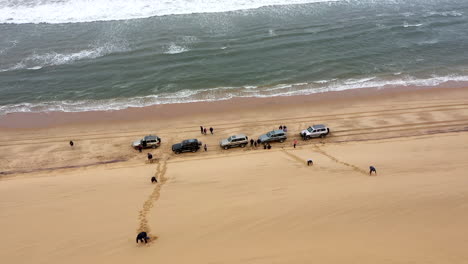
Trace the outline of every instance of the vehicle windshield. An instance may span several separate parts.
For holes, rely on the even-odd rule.
[[[266,135],[269,137],[271,137],[272,133],[273,132],[268,132]]]
[[[230,142],[232,141],[232,137],[230,137],[227,139],[229,143]]]
[[[312,127],[309,127],[307,130],[310,132],[314,131],[313,130]]]

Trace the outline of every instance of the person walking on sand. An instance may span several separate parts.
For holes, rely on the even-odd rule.
[[[283,128],[283,126],[281,124],[279,127],[279,130],[282,130]]]
[[[284,125],[283,127],[283,131],[286,132],[287,132],[287,126]]]
[[[204,144],[204,149],[205,153],[207,150],[207,146],[208,145]]]
[[[252,139],[250,139],[250,145],[252,148],[254,144],[254,140]]]
[[[214,131],[213,127],[209,127],[211,128],[209,129],[212,135],[213,135],[213,131]]]
[[[149,162],[152,163],[153,161],[153,155],[150,153],[148,153],[147,156]]]
[[[203,130],[205,136],[207,133],[207,129],[205,128]]]
[[[74,146],[74,142],[72,141],[69,142],[69,143],[72,148]]]
[[[257,148],[257,141],[254,141],[254,147]]]
[[[308,159],[307,162],[308,167],[309,166],[314,164],[313,163],[312,159]]]
[[[369,175],[373,174],[371,173],[374,172],[375,176],[377,174],[376,170],[377,169],[373,166],[368,167],[370,168]]]
[[[294,138],[294,143],[293,144],[294,148],[296,148],[297,142],[296,138],[295,140]]]
[[[158,182],[156,177],[154,175],[151,179],[152,184],[153,183],[157,183]]]
[[[205,133],[204,132],[204,130],[203,126],[200,126],[201,134]]]
[[[307,139],[306,136],[306,132],[304,132],[301,134],[304,141]]]
[[[141,144],[139,146],[138,144],[138,149],[141,154],[143,148]]]

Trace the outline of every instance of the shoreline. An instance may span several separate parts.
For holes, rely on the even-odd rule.
[[[466,83],[452,82],[448,82],[442,86],[407,86],[353,89],[341,91],[333,91],[317,93],[305,95],[283,96],[260,98],[256,97],[234,98],[226,100],[199,102],[163,104],[141,107],[134,107],[118,110],[112,110],[77,112],[22,112],[10,113],[0,116],[0,131],[4,130],[7,131],[14,129],[43,129],[75,125],[87,125],[95,123],[112,123],[125,121],[130,122],[170,119],[177,119],[191,115],[191,116],[213,114],[213,109],[216,109],[216,114],[235,111],[237,109],[248,110],[252,110],[264,107],[292,105],[301,106],[308,104],[318,105],[335,104],[350,99],[372,100],[377,98],[411,96],[423,91],[429,95],[434,95],[444,90],[455,91],[466,89]]]

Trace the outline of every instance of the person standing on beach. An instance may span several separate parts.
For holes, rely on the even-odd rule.
[[[207,129],[205,128],[203,128],[204,135],[208,134],[207,133]]]
[[[294,148],[296,148],[297,142],[297,140],[295,139],[293,144]]]
[[[141,144],[139,146],[138,144],[138,149],[141,154],[143,148]]]
[[[204,149],[206,153],[207,150],[207,146],[208,145],[204,144]]]
[[[147,156],[149,162],[152,163],[153,162],[152,158],[153,160],[153,155],[150,153],[148,153]]]
[[[254,147],[257,148],[257,141],[254,141]]]
[[[74,146],[74,142],[72,141],[69,142],[69,143],[72,148]]]
[[[314,164],[313,163],[312,159],[308,159],[307,162],[308,167],[309,166]]]
[[[281,124],[279,127],[279,130],[282,130],[283,128],[283,126]]]
[[[204,130],[203,126],[200,126],[201,134],[205,133],[204,132]]]
[[[376,176],[376,173],[377,175],[376,168],[374,166],[371,166],[369,167],[370,169],[369,175],[373,174],[371,173],[374,172]]]
[[[211,126],[210,129],[209,129],[212,135],[213,135],[213,132],[214,130]]]
[[[254,140],[252,139],[250,139],[250,145],[252,148],[254,144]]]

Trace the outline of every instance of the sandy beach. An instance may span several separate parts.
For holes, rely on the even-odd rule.
[[[402,89],[366,89],[301,96],[254,99],[250,98],[213,102],[166,105],[107,112],[65,113],[20,113],[0,116],[0,224],[2,231],[0,242],[0,258],[6,263],[127,263],[132,262],[183,263],[468,263],[468,230],[466,226],[468,219],[468,89],[464,88]],[[247,147],[224,150],[219,147],[219,140],[240,132],[254,138],[280,125],[288,125],[289,138],[285,143],[273,143],[271,151]],[[172,154],[171,145],[188,138],[197,138],[209,147],[207,152]],[[325,139],[300,140],[299,132],[312,124],[322,124],[330,126],[331,134]],[[162,147],[139,152],[130,147],[130,143],[148,134],[156,134],[162,138]],[[147,245],[135,244],[138,231],[147,231],[152,239]],[[201,135],[199,125],[214,128],[214,135]],[[152,152],[159,162],[146,163],[147,152]],[[369,176],[369,165],[377,167],[377,176]],[[158,177],[159,184],[150,184],[151,176]],[[314,166],[306,166],[306,159],[314,159]],[[298,139],[298,147],[292,148],[293,139]],[[73,148],[68,145],[69,140],[76,142]]]

